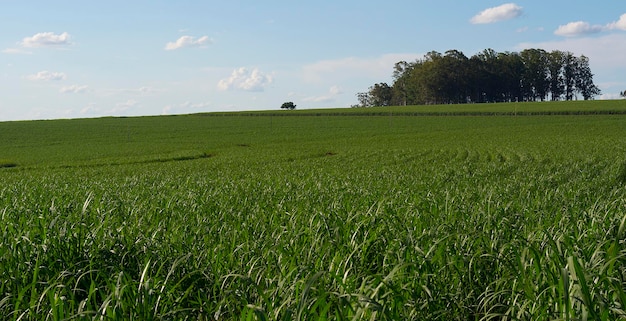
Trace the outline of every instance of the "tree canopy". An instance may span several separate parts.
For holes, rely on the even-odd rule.
[[[287,109],[292,110],[296,108],[296,105],[292,102],[285,102],[281,105],[281,109]]]
[[[434,51],[429,52],[421,59],[411,62],[402,61],[395,64],[393,75],[394,84],[379,83],[371,86],[367,92],[357,94],[359,106],[364,107],[394,105],[503,102],[523,101],[566,100],[578,99],[578,94],[586,101],[600,94],[600,89],[594,84],[588,58],[584,56],[577,57],[570,52],[556,51],[548,52],[541,49],[527,49],[520,52],[505,52],[499,53],[491,49],[486,49],[468,58],[463,52],[456,50],[448,50],[444,54]]]

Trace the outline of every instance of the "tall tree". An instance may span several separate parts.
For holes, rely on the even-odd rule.
[[[394,82],[392,96],[392,104],[406,106],[407,104],[407,89],[406,87],[407,77],[405,76],[411,67],[411,65],[405,61],[400,61],[394,65],[394,71],[392,75]]]
[[[359,102],[358,107],[370,107],[372,106],[370,97],[369,92],[360,92],[356,94],[356,95]]]
[[[390,106],[392,99],[392,88],[386,83],[379,83],[369,88],[369,94],[371,98],[371,102],[372,106]]]
[[[555,50],[548,54],[548,66],[550,87],[551,99],[552,101],[556,101],[561,99],[561,97],[564,93],[563,67],[565,59],[565,53],[561,51]]]
[[[522,85],[523,93],[526,99],[534,101],[541,100],[542,102],[546,98],[549,88],[547,64],[547,55],[544,49],[527,49],[520,52],[525,69],[525,71],[522,77]]]
[[[497,95],[498,78],[496,78],[497,72],[497,53],[492,49],[486,49],[479,53],[478,53],[471,57],[471,66],[472,74],[471,78],[474,83],[474,90],[472,90],[472,101],[477,102],[494,102]]]
[[[524,65],[521,56],[517,53],[505,52],[498,55],[499,66],[501,77],[501,83],[504,89],[503,93],[505,102],[516,102],[523,98],[522,97],[520,83],[524,70]]]
[[[372,86],[370,86],[368,92],[361,93],[357,93],[357,97],[359,101],[359,107],[389,106],[392,100],[393,94],[392,87],[385,83],[379,83]]]
[[[450,103],[466,103],[469,92],[467,89],[468,75],[468,59],[461,51],[455,50],[447,50],[442,60],[442,65],[444,81],[445,84],[443,92],[445,102]]]
[[[571,52],[567,52],[564,54],[563,69],[563,79],[565,99],[569,101],[573,100],[575,91],[577,72],[578,67],[576,58]]]
[[[601,94],[601,90],[593,83],[593,75],[589,66],[589,59],[583,55],[577,59],[577,69],[575,85],[576,87],[576,91],[582,95],[584,100],[588,100],[593,98],[595,96]]]
[[[431,51],[425,55],[423,62],[421,66],[419,75],[421,79],[422,83],[424,99],[428,102],[435,104],[443,103],[443,90],[445,85],[445,72],[443,69],[442,56],[439,52]]]

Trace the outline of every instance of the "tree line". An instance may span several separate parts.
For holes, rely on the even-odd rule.
[[[486,49],[468,58],[459,50],[449,50],[444,54],[432,51],[414,62],[401,61],[395,64],[393,74],[393,84],[379,83],[369,87],[369,91],[356,94],[360,104],[355,107],[400,105],[445,104],[474,103],[559,100],[571,100],[578,99],[579,95],[585,100],[592,99],[602,92],[593,82],[593,75],[589,66],[589,59],[583,55],[578,57],[571,53],[557,50],[549,52],[541,49],[527,49],[520,52],[505,52],[499,53],[491,49]]]

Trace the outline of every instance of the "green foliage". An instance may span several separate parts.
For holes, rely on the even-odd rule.
[[[186,116],[0,123],[0,157],[12,157],[21,167],[0,171],[0,315],[7,320],[81,319],[126,320],[541,320],[565,319],[614,320],[626,317],[623,278],[626,273],[626,214],[626,188],[614,178],[624,173],[624,115],[468,116],[349,116],[349,108],[344,116],[302,116],[264,117],[190,115]]]
[[[292,102],[286,102],[281,105],[281,109],[287,109],[292,110],[296,108],[296,105]]]
[[[369,88],[369,92],[358,94],[360,104],[366,108],[368,104],[376,106],[381,102],[398,105],[481,103],[531,101],[544,101],[550,96],[553,101],[564,99],[569,101],[574,100],[576,94],[580,94],[584,100],[588,100],[600,94],[600,90],[593,82],[593,75],[589,66],[589,59],[584,56],[577,57],[569,52],[553,51],[549,53],[541,49],[527,49],[520,52],[507,52],[499,53],[487,48],[469,58],[457,50],[448,50],[444,54],[434,51],[427,53],[422,59],[408,63],[403,61],[396,63],[393,74],[394,82],[388,89],[378,84]]]
[[[391,105],[393,96],[393,90],[390,86],[385,83],[380,83],[370,87],[368,92],[362,93],[357,93],[357,97],[359,101],[359,105],[356,107],[372,107],[387,106]]]

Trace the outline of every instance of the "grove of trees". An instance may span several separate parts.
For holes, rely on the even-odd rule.
[[[393,84],[379,83],[371,86],[367,92],[357,94],[360,107],[399,105],[443,104],[472,103],[561,100],[571,100],[578,99],[579,95],[585,100],[592,99],[601,93],[599,88],[593,83],[593,77],[589,65],[589,59],[583,55],[578,57],[570,52],[558,51],[547,52],[541,49],[527,49],[520,52],[505,52],[499,53],[491,49],[487,49],[468,58],[459,50],[449,50],[444,54],[434,51],[428,53],[423,58],[413,62],[402,61],[395,64],[393,75]]]

